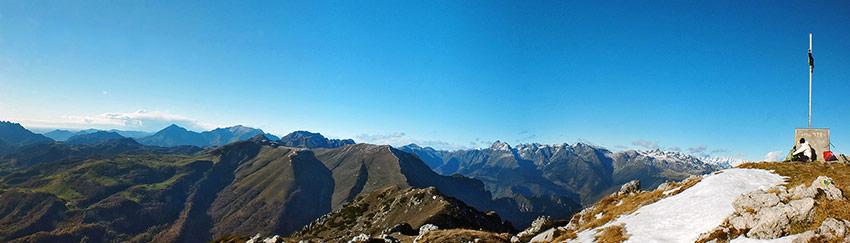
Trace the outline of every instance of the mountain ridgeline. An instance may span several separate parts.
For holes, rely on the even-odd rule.
[[[428,147],[424,148],[413,144],[401,147],[401,150],[415,154],[438,173],[445,175],[459,174],[483,181],[487,189],[493,193],[495,197],[516,198],[548,195],[553,196],[567,195],[585,205],[591,204],[600,198],[609,194],[623,184],[633,180],[639,180],[647,188],[653,188],[667,181],[679,181],[691,176],[707,173],[729,166],[724,164],[707,163],[696,157],[681,153],[654,150],[650,151],[636,151],[612,152],[603,148],[582,143],[553,145],[523,144],[512,147],[506,143],[497,141],[490,148],[453,151],[439,151]]]
[[[137,138],[138,143],[153,146],[176,146],[181,145],[204,146],[218,146],[237,141],[249,139],[258,134],[265,134],[265,136],[273,140],[277,140],[276,136],[266,133],[259,129],[247,127],[239,125],[225,128],[218,128],[210,131],[200,132],[190,131],[182,127],[173,124],[149,136]]]
[[[0,155],[6,154],[14,151],[21,147],[33,144],[52,142],[53,140],[40,134],[36,134],[26,129],[19,124],[5,121],[0,121]]]
[[[82,240],[148,242],[204,242],[230,234],[288,234],[358,197],[383,188],[394,187],[402,189],[431,187],[478,210],[495,212],[512,222],[536,216],[541,213],[520,210],[522,202],[505,199],[495,200],[480,181],[460,176],[443,176],[436,173],[415,156],[385,145],[353,144],[335,148],[319,148],[309,149],[285,146],[259,133],[252,138],[217,147],[204,149],[194,146],[162,147],[145,146],[130,139],[114,139],[92,145],[54,142],[31,145],[0,158],[0,209],[7,213],[0,217],[0,241],[77,242]],[[573,203],[563,211],[574,212],[579,208]]]
[[[33,133],[14,123],[0,124],[0,167],[0,241],[50,242],[110,241],[151,242],[205,242],[232,235],[285,235],[298,231],[293,237],[342,240],[359,232],[379,233],[385,227],[405,223],[415,226],[433,224],[443,227],[481,228],[496,232],[515,232],[513,226],[524,228],[540,215],[548,215],[555,219],[566,219],[582,208],[578,202],[588,204],[630,180],[638,180],[649,189],[668,180],[681,180],[691,175],[707,173],[722,167],[685,154],[660,151],[635,151],[615,152],[582,143],[554,145],[525,144],[513,147],[499,141],[489,148],[449,152],[409,145],[397,149],[387,145],[358,144],[350,139],[328,139],[318,133],[296,131],[278,139],[258,129],[236,126],[198,133],[173,125],[149,136],[128,138],[115,131],[80,131],[61,142]],[[431,201],[413,196],[424,205],[407,203],[412,194],[430,196]],[[371,204],[388,201],[399,207],[377,207]],[[334,232],[349,226],[359,228],[343,232]],[[410,210],[431,212],[421,215]]]

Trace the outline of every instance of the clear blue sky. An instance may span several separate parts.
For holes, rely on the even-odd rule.
[[[768,152],[791,149],[794,127],[806,127],[808,75],[807,54],[809,32],[814,33],[814,126],[832,128],[832,143],[850,154],[850,3],[843,1],[818,1],[811,3],[784,1],[624,1],[620,2],[532,1],[298,1],[257,3],[197,1],[1,1],[0,6],[0,120],[10,120],[31,128],[108,128],[155,131],[173,122],[195,130],[240,124],[252,126],[280,135],[296,130],[311,130],[333,137],[399,145],[410,142],[450,149],[488,146],[492,141],[555,143],[587,141],[614,149],[653,147],[759,160]]]

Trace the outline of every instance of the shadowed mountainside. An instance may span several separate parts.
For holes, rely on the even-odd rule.
[[[616,189],[621,185],[632,180],[640,180],[645,187],[651,189],[666,181],[680,181],[691,175],[698,175],[724,168],[725,166],[706,163],[695,157],[681,153],[660,151],[627,151],[615,153],[603,148],[580,143],[574,145],[562,144],[557,145],[523,144],[513,148],[506,143],[496,141],[490,148],[449,152],[420,147],[412,144],[399,149],[416,155],[426,161],[437,172],[444,175],[459,174],[481,180],[496,198],[510,198],[540,196],[568,196],[586,205],[591,204]]]
[[[21,147],[32,144],[41,143],[52,142],[53,140],[42,135],[33,133],[23,127],[19,124],[5,121],[0,121],[0,156],[12,152]]]

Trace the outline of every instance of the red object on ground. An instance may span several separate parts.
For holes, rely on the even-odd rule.
[[[837,159],[831,151],[824,151],[824,156],[823,154],[824,161],[832,161],[837,160]]]

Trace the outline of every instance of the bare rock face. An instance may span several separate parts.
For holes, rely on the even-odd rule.
[[[362,233],[360,235],[353,237],[350,241],[349,239],[348,243],[365,243],[369,241],[370,239],[371,238],[367,235]]]
[[[780,202],[780,198],[776,194],[770,193],[763,191],[754,191],[743,195],[738,198],[733,202],[733,206],[736,211],[747,211],[751,210],[758,211],[764,208],[768,208],[774,206]]]
[[[531,226],[518,234],[517,235],[520,241],[525,242],[529,241],[534,236],[551,227],[553,222],[549,216],[540,216],[532,222]]]
[[[620,194],[629,194],[633,193],[638,192],[641,190],[641,185],[639,180],[633,180],[621,186],[619,193]]]
[[[556,228],[551,228],[535,236],[530,240],[527,242],[532,243],[537,243],[550,242],[555,239],[559,237],[564,231],[562,230],[558,230],[560,227]]]
[[[787,214],[789,210],[786,204],[780,204],[773,207],[761,209],[754,217],[757,221],[753,223],[755,226],[747,233],[747,237],[759,239],[773,239],[782,236],[790,226],[790,220]]]
[[[844,239],[843,242],[850,242],[850,221],[831,218],[827,218],[822,223],[820,227],[814,230],[810,230],[800,234],[800,235],[791,242],[796,243],[801,243],[812,242],[816,239],[821,240],[831,241],[838,239]]]
[[[434,230],[438,230],[439,228],[438,226],[431,224],[424,224],[426,225],[422,225],[419,229],[419,235],[423,235],[428,232]]]
[[[835,186],[831,178],[824,176],[820,176],[815,179],[810,187],[810,190],[823,191],[829,200],[839,200],[843,199],[843,195],[841,190]]]
[[[712,232],[746,232],[746,237],[760,239],[775,239],[787,235],[793,222],[804,222],[812,219],[816,205],[815,198],[824,197],[829,200],[844,200],[842,192],[839,188],[835,186],[829,177],[820,176],[808,187],[801,185],[787,190],[780,188],[755,191],[742,195],[733,202],[735,212],[727,218],[728,223],[720,226]],[[816,237],[825,237],[829,239],[839,239],[850,235],[850,222],[833,219],[827,219],[817,230],[805,232],[797,238],[804,242]],[[710,240],[711,231],[701,234],[700,239]],[[716,239],[721,241],[732,239]]]

